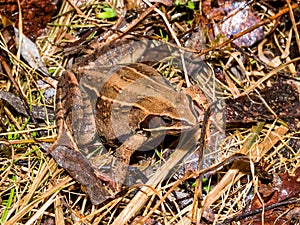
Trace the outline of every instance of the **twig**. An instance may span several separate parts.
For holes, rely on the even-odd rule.
[[[198,171],[201,171],[203,156],[203,154],[206,142],[205,138],[206,136],[206,130],[208,122],[212,109],[218,102],[219,101],[216,101],[211,104],[210,105],[206,111],[204,116],[202,125],[200,137],[199,141],[199,145],[196,150],[199,152],[198,166]],[[202,177],[200,174],[196,182],[194,197],[193,205],[192,214],[193,221],[198,221],[197,216],[198,215],[197,211],[199,207],[199,203],[198,200],[201,194],[202,187],[201,182]]]
[[[256,215],[257,214],[263,212],[261,211],[265,211],[265,212],[274,208],[280,207],[281,206],[293,204],[298,203],[300,202],[300,199],[294,199],[290,200],[284,201],[277,203],[275,203],[271,205],[259,208],[260,209],[255,209],[249,212],[243,213],[232,218],[224,220],[222,223],[215,224],[218,225],[223,225],[228,224],[234,221],[239,221],[245,218]]]

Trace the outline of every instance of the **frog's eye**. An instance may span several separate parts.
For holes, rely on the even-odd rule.
[[[190,122],[189,124],[188,122],[183,120],[182,122],[181,120],[181,124],[184,126],[190,126]]]
[[[165,123],[170,126],[173,125],[174,122],[172,118],[168,116],[162,116],[161,118],[164,122]]]

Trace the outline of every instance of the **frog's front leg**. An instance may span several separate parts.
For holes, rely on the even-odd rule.
[[[125,179],[127,174],[128,168],[132,154],[145,143],[148,139],[147,135],[144,134],[146,133],[138,132],[137,132],[126,140],[121,146],[116,149],[116,154],[115,152],[116,160],[116,161],[113,167],[112,171],[114,175],[115,179],[116,190],[121,190],[122,185]]]

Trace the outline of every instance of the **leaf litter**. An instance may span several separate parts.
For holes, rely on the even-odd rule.
[[[195,49],[211,67],[221,86],[225,97],[232,107],[237,107],[239,111],[234,110],[240,118],[234,125],[228,124],[224,141],[220,150],[220,159],[216,164],[223,165],[202,181],[203,190],[194,188],[195,182],[201,173],[194,169],[189,169],[177,180],[173,178],[155,188],[142,188],[151,198],[144,198],[143,192],[136,193],[139,187],[134,187],[119,198],[98,206],[92,206],[83,188],[52,160],[39,149],[39,142],[53,142],[56,134],[54,127],[53,120],[39,119],[38,127],[34,126],[33,122],[8,105],[2,100],[0,111],[1,115],[1,209],[1,224],[55,224],[106,224],[241,224],[299,224],[299,150],[300,146],[299,123],[299,36],[297,28],[299,21],[299,7],[295,1],[280,1],[248,2],[247,7],[241,7],[242,1],[225,2],[226,4],[239,6],[230,13],[222,1],[203,1],[203,15],[199,11],[200,5],[196,2],[193,10],[189,3],[175,3],[171,6],[154,5],[167,18],[175,18],[167,27],[157,11],[152,11],[129,32],[137,36],[147,35],[172,41],[174,37],[172,33],[182,42],[189,38],[192,31],[200,31],[204,34],[200,47]],[[63,49],[70,45],[73,53],[88,54],[93,48],[86,34],[93,34],[90,39],[106,32],[115,35],[116,24],[122,19],[119,13],[116,18],[97,18],[100,8],[108,3],[98,1],[77,3],[63,2],[56,16],[52,17],[52,9],[48,16],[52,18],[43,35],[37,38],[36,45],[40,51],[41,59],[53,78],[58,78],[67,64]],[[46,100],[36,81],[41,79],[54,86],[47,76],[26,65],[27,61],[17,55],[16,42],[1,36],[1,67],[0,86],[2,91],[11,92],[18,96],[22,96],[14,84],[19,86],[25,101],[30,106],[53,107],[54,102],[53,96]],[[127,22],[131,22],[148,7],[142,1],[130,5],[126,15]],[[247,9],[249,17],[242,17],[248,25],[238,26],[241,30],[236,30],[234,22],[225,22]],[[1,33],[14,38],[10,25],[5,26],[2,19]],[[246,155],[250,162],[237,158],[236,153]],[[27,23],[24,16],[23,30],[28,30],[27,24],[32,24],[30,18]],[[249,108],[254,108],[257,114],[246,115]],[[184,196],[188,201],[179,204],[179,196]],[[285,91],[284,86],[294,88],[290,91]],[[263,114],[264,117],[256,121],[257,117]],[[244,116],[252,120],[246,122]],[[8,77],[15,79],[15,84]],[[141,204],[135,208],[131,206]],[[113,9],[114,5],[108,4]]]

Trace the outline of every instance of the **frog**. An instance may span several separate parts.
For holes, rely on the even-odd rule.
[[[68,148],[75,151],[79,161],[84,162],[90,170],[94,171],[92,175],[94,180],[98,178],[114,191],[101,190],[101,197],[92,196],[92,201],[97,203],[113,196],[120,191],[125,179],[132,154],[137,150],[145,150],[145,148],[153,148],[153,143],[160,143],[166,135],[177,136],[186,131],[197,128],[199,124],[199,114],[195,107],[194,102],[188,94],[180,90],[176,90],[173,85],[151,66],[141,61],[150,61],[143,56],[149,45],[146,41],[135,41],[124,39],[108,46],[103,53],[103,49],[96,52],[91,56],[82,58],[69,69],[64,71],[58,82],[56,100],[56,122],[58,129],[58,138],[49,151]],[[102,144],[115,148],[114,155],[115,161],[109,176],[97,173],[80,153],[80,147],[91,143],[95,136],[100,136]],[[91,190],[98,188],[102,185],[98,185]],[[57,157],[57,151],[53,155]]]

